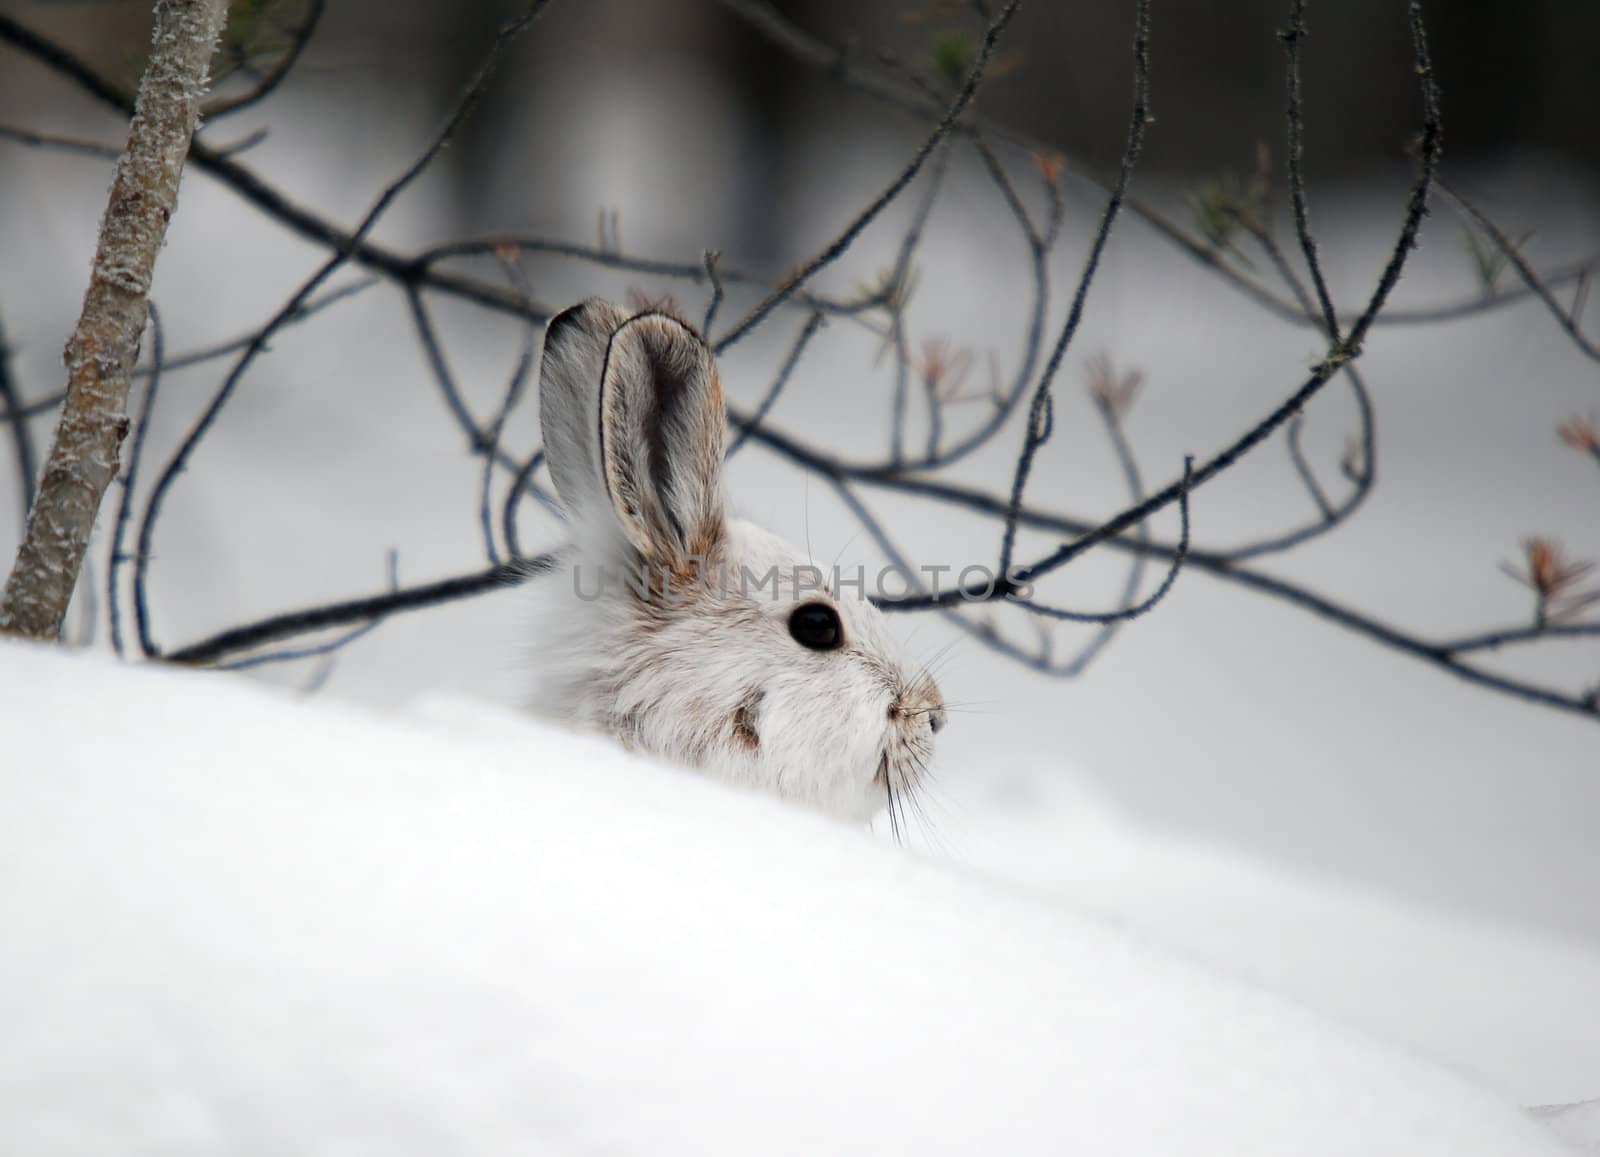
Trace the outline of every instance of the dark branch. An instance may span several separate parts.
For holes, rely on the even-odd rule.
[[[550,570],[555,564],[556,556],[549,554],[527,559],[514,559],[475,573],[412,587],[392,590],[388,593],[284,613],[231,629],[171,651],[164,656],[170,662],[205,665],[281,640],[320,630],[382,620],[394,614],[433,606],[513,586]]]
[[[1337,315],[1322,272],[1315,240],[1310,230],[1303,167],[1304,145],[1303,101],[1300,46],[1306,35],[1305,0],[1292,0],[1290,26],[1279,34],[1287,56],[1287,80],[1288,100],[1286,117],[1288,141],[1287,167],[1292,209],[1296,232],[1316,293],[1321,312],[1321,322],[1330,340],[1337,342],[1340,336]]]
[[[1007,576],[1011,572],[1017,527],[1016,511],[1021,507],[1028,478],[1036,456],[1048,437],[1046,418],[1051,399],[1051,386],[1081,321],[1088,295],[1111,231],[1126,196],[1129,183],[1140,156],[1150,116],[1149,77],[1150,1],[1140,0],[1136,9],[1133,49],[1134,96],[1133,107],[1118,176],[1102,215],[1064,324],[1034,392],[1027,419],[1022,450],[1015,468],[1011,489],[1012,513],[1007,515],[999,556],[999,573]]]
[[[151,366],[130,444],[128,462],[121,482],[122,486],[114,527],[106,576],[106,591],[110,636],[114,651],[120,658],[124,652],[121,624],[120,597],[120,572],[127,559],[123,548],[132,513],[134,494],[154,406],[160,386],[164,362],[165,337],[159,309],[153,300],[147,306],[152,339],[150,357]],[[150,633],[148,609],[144,599],[135,600],[136,629],[142,653],[149,656],[156,652]]]
[[[753,430],[759,429],[789,381],[805,350],[822,325],[825,316],[819,312],[813,312],[808,318],[753,414],[739,424],[734,439],[725,452],[725,458],[730,458],[742,448]]]

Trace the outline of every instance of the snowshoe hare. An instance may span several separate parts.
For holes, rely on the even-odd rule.
[[[931,675],[901,656],[881,614],[859,589],[841,590],[789,544],[753,524],[728,517],[721,490],[726,410],[712,353],[691,326],[663,312],[630,314],[605,301],[589,300],[554,317],[545,336],[540,393],[541,426],[552,479],[570,523],[572,542],[557,576],[538,584],[544,613],[536,710],[606,732],[630,747],[842,817],[860,820],[896,803],[924,772],[946,711]]]

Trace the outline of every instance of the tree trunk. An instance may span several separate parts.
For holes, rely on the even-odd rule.
[[[18,555],[0,601],[0,631],[49,640],[58,636],[75,586],[101,500],[118,468],[120,447],[127,430],[127,395],[145,323],[155,261],[175,206],[180,177],[208,85],[210,60],[226,17],[227,0],[156,0],[151,53],[141,82],[125,151],[117,167],[79,323],[65,350],[69,391]]]

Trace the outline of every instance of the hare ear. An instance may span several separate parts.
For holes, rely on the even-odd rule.
[[[607,353],[600,391],[600,457],[607,494],[616,518],[628,540],[647,560],[676,568],[696,557],[706,556],[725,529],[720,477],[724,453],[725,409],[713,358],[699,336],[684,323],[664,314],[646,313],[626,320],[613,335]]]
[[[705,555],[722,535],[724,523],[720,481],[725,417],[720,387],[711,355],[694,331],[678,320],[656,312],[629,317],[607,302],[589,301],[555,317],[547,330],[541,385],[541,422],[553,480],[580,533],[601,523],[613,524],[645,560],[675,568]]]
[[[540,424],[545,453],[554,485],[569,518],[578,532],[607,525],[610,518],[599,454],[599,412],[600,382],[610,337],[626,318],[626,314],[605,301],[593,299],[559,313],[547,324],[540,373]]]

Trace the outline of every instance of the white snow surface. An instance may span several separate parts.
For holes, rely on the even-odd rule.
[[[1547,1106],[1542,1106],[1533,1110],[1534,1116],[1547,1123],[1552,1130],[1567,1141],[1577,1152],[1592,1155],[1600,1155],[1600,1098],[1575,1104]]]
[[[884,845],[862,832],[626,755],[603,741],[508,717],[491,726],[429,726],[266,690],[229,677],[117,666],[104,659],[0,645],[4,766],[0,781],[0,1152],[8,1154],[633,1154],[1041,1153],[1500,1156],[1569,1151],[1529,1116],[1433,1064],[1168,954],[1073,908]]]

